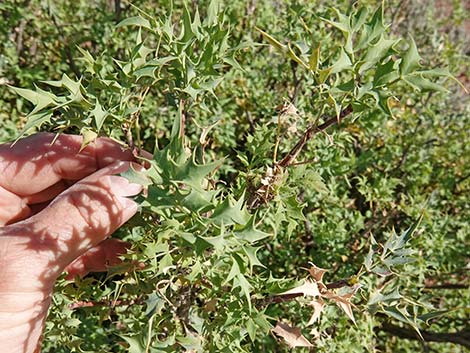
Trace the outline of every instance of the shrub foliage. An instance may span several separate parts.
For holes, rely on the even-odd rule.
[[[436,15],[437,9],[425,5],[417,17],[405,16],[420,10],[407,3],[345,2],[309,1],[137,1],[130,3],[95,1],[7,1],[0,4],[2,45],[0,57],[1,141],[42,130],[82,134],[86,145],[99,136],[109,136],[132,149],[137,156],[142,148],[154,153],[146,172],[129,171],[124,176],[146,187],[145,196],[139,196],[140,213],[114,235],[133,244],[124,263],[103,274],[94,274],[74,281],[58,280],[47,324],[43,352],[283,352],[292,349],[323,352],[424,351],[456,352],[470,347],[468,317],[469,222],[470,152],[466,138],[470,123],[465,86],[467,57],[459,43],[444,27],[464,21],[463,6],[455,2],[449,18],[431,23],[421,22]],[[145,266],[137,271],[130,264],[141,262]]]

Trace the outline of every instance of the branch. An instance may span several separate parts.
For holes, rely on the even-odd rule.
[[[116,23],[119,23],[121,19],[121,0],[114,0],[114,4],[115,18]]]
[[[419,330],[425,342],[444,342],[457,344],[465,347],[470,349],[470,329],[464,329],[454,333],[441,333],[429,331],[425,331]],[[381,327],[377,329],[397,337],[414,340],[421,340],[418,335],[414,330],[402,327],[388,323],[383,323]]]
[[[20,25],[15,29],[16,33],[16,52],[18,56],[21,56],[21,54],[24,48],[23,43],[23,36],[25,28],[27,23],[25,19],[23,19],[20,21]]]
[[[298,64],[295,61],[291,61],[291,67],[293,78],[294,88],[291,98],[290,96],[290,101],[293,103],[291,104],[295,104],[299,92],[301,87],[302,82],[302,78],[299,79],[297,76],[297,68]]]
[[[53,23],[55,27],[59,34],[59,36],[64,45],[63,49],[67,60],[66,60],[71,70],[75,75],[78,79],[81,75],[81,73],[77,66],[76,66],[72,52],[68,43],[68,41],[57,20],[55,15],[51,13],[50,15]]]
[[[248,209],[255,209],[259,207],[263,204],[267,204],[274,196],[274,189],[276,184],[281,178],[285,169],[286,168],[294,164],[296,159],[309,140],[318,133],[323,131],[334,124],[339,123],[353,111],[352,106],[348,105],[337,117],[328,118],[322,125],[311,124],[303,134],[297,143],[282,160],[274,164],[273,168],[269,168],[263,177],[261,183],[253,189],[254,189],[246,203]]]
[[[305,295],[302,293],[296,293],[292,294],[288,294],[276,295],[265,298],[259,300],[260,306],[263,307],[275,303],[280,303],[293,300],[300,297],[302,297]],[[344,287],[350,287],[349,279],[342,279],[337,281],[325,284],[327,289],[338,289]]]
[[[144,304],[145,301],[140,297],[130,300],[104,300],[95,302],[91,301],[77,301],[69,304],[68,307],[69,309],[74,310],[82,308],[98,307],[102,307],[104,306],[112,308],[114,307],[121,306],[139,305]]]
[[[311,124],[304,133],[301,138],[298,142],[291,150],[281,161],[277,163],[277,166],[284,168],[290,166],[295,160],[307,142],[316,134],[325,130],[329,127],[337,123],[340,123],[347,116],[352,113],[352,107],[348,106],[340,113],[339,117],[334,117],[330,118],[320,125]]]
[[[448,283],[447,283],[443,283],[445,284],[435,285],[425,285],[425,289],[468,289],[470,286],[469,284]]]

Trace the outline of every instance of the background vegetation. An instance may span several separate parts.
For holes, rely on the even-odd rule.
[[[252,0],[248,1],[83,1],[6,0],[0,4],[0,143],[40,130],[82,134],[88,142],[99,136],[109,136],[138,151],[141,147],[156,153],[147,174],[130,173],[126,176],[149,187],[139,215],[115,235],[134,244],[127,258],[145,263],[145,268],[136,272],[126,265],[73,282],[62,279],[58,282],[46,329],[43,352],[284,352],[290,350],[328,352],[462,352],[470,347],[469,237],[470,233],[470,148],[467,140],[470,129],[470,101],[462,86],[470,86],[469,3],[464,1],[303,1]]]

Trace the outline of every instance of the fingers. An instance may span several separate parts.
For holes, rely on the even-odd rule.
[[[0,186],[0,227],[1,227],[7,224],[26,217],[30,214],[30,210],[28,206],[25,201],[21,198],[5,189]]]
[[[53,199],[69,187],[69,182],[63,181],[65,180],[60,180],[60,181],[37,193],[24,197],[23,199],[27,204],[31,205],[43,203]]]
[[[57,197],[42,211],[23,222],[27,225],[35,242],[36,246],[47,249],[51,252],[49,257],[50,261],[54,261],[54,268],[61,272],[64,267],[91,248],[99,244],[136,213],[137,205],[130,197],[138,194],[143,189],[140,185],[131,183],[126,179],[117,175],[128,170],[128,168],[140,168],[135,163],[132,167],[130,162],[116,162],[100,170],[76,183]]]
[[[107,138],[99,138],[81,151],[82,137],[62,134],[54,141],[56,135],[47,133],[39,133],[20,140],[14,145],[10,144],[0,145],[0,186],[19,196],[30,196],[42,192],[62,180],[78,180],[89,175],[99,169],[117,161],[133,161],[132,151],[124,149],[117,143]]]
[[[109,266],[118,265],[123,261],[119,257],[125,253],[130,246],[130,243],[124,242],[118,239],[106,239],[86,252],[66,267],[65,271],[67,272],[66,280],[67,279],[71,280],[77,276],[83,277],[90,272],[95,272],[106,271]]]

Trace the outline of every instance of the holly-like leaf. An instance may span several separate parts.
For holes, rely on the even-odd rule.
[[[34,105],[34,109],[29,113],[29,116],[32,116],[41,111],[47,107],[52,106],[58,106],[58,97],[51,93],[43,90],[37,87],[33,92],[33,90],[14,87],[10,86],[11,89],[16,93],[26,99]]]
[[[312,300],[309,304],[309,306],[313,307],[313,313],[306,325],[309,326],[313,325],[316,321],[318,321],[323,311],[325,306],[325,302],[320,298],[319,298]]]
[[[330,73],[337,73],[343,71],[352,67],[352,63],[348,55],[345,50],[341,47],[340,54],[340,55],[338,59],[330,68]]]
[[[308,270],[313,279],[317,282],[323,283],[323,278],[324,274],[329,270],[325,269],[324,269],[317,266],[312,263],[310,263],[311,267]]]
[[[373,82],[373,87],[379,87],[384,86],[388,84],[393,81],[397,80],[399,77],[399,73],[396,67],[396,62],[391,58],[384,63],[377,66],[374,77]]]
[[[440,311],[434,311],[421,315],[417,316],[417,319],[426,323],[427,324],[429,324],[429,321],[436,318],[440,317],[449,313],[452,310],[442,310]]]
[[[148,29],[152,29],[152,27],[149,20],[146,19],[141,16],[133,16],[135,17],[130,17],[123,20],[119,23],[116,26],[116,28],[127,26],[132,26],[143,27]]]
[[[256,27],[255,28],[256,30],[261,33],[264,38],[275,48],[282,53],[288,52],[287,51],[287,46],[283,44],[273,37],[267,33]]]
[[[292,348],[301,347],[313,347],[313,344],[306,339],[301,332],[300,328],[290,326],[286,324],[281,322],[277,322],[275,327],[272,330],[273,333],[282,338],[287,345]]]
[[[52,117],[52,112],[45,111],[45,112],[36,113],[32,115],[29,116],[27,122],[24,127],[20,136],[20,137],[33,128],[40,128],[43,123],[50,122],[50,121]]]
[[[399,68],[402,75],[406,75],[414,71],[420,67],[420,62],[421,58],[418,51],[416,44],[413,38],[410,37],[409,46],[402,58]]]
[[[367,304],[369,306],[384,302],[385,303],[387,303],[400,300],[402,297],[397,288],[396,287],[394,291],[384,294],[379,291],[376,292],[372,294]]]
[[[227,226],[237,224],[245,225],[249,220],[249,214],[244,205],[243,197],[236,201],[230,197],[227,198],[215,208],[211,218],[216,224],[223,224]]]
[[[409,325],[413,328],[418,335],[423,339],[417,324],[414,318],[408,314],[408,313],[405,308],[401,308],[397,306],[387,306],[383,308],[383,312],[391,317],[392,317],[399,321]]]
[[[126,171],[119,174],[129,180],[129,182],[137,184],[144,186],[148,186],[152,184],[151,180],[150,179],[145,172],[146,171],[140,171],[136,170],[131,164],[131,167]]]
[[[243,228],[234,232],[234,234],[237,238],[242,239],[249,242],[250,243],[254,243],[258,241],[267,237],[271,236],[271,234],[264,232],[261,231],[256,229],[254,224],[255,216],[252,216]]]
[[[381,36],[376,43],[368,48],[364,57],[362,60],[364,62],[359,69],[359,73],[362,73],[367,70],[375,66],[377,62],[379,62],[388,55],[388,53],[393,46],[399,42],[396,40],[387,39],[383,36]]]
[[[322,297],[329,299],[336,303],[343,311],[354,324],[355,321],[352,309],[353,305],[350,300],[361,286],[356,284],[353,288],[347,288],[345,293],[341,294],[336,294],[331,291],[327,291],[322,293]]]
[[[82,150],[92,142],[96,140],[97,136],[98,136],[97,133],[92,130],[88,128],[84,127],[85,128],[82,128],[80,134],[81,132],[82,138],[83,136],[82,143],[80,148],[80,152]]]
[[[298,286],[280,294],[278,295],[281,296],[287,296],[300,294],[304,296],[310,296],[315,297],[320,296],[320,292],[317,283],[309,279],[307,279],[302,285]]]
[[[127,349],[129,353],[144,353],[146,352],[146,348],[144,342],[144,340],[141,333],[140,335],[130,336],[120,336],[128,343],[129,347]]]
[[[91,115],[93,116],[97,130],[99,131],[102,127],[105,120],[108,115],[108,113],[104,110],[98,100],[95,103],[95,108],[91,111]]]

